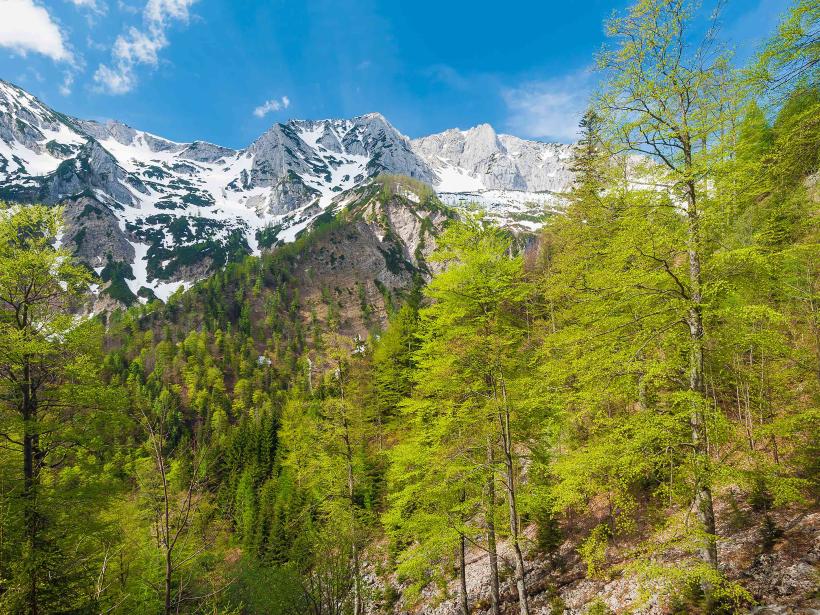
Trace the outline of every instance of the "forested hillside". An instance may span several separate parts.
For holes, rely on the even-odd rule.
[[[8,204],[0,211],[0,611],[11,613],[216,613],[296,615],[403,613],[661,613],[808,612],[819,607],[820,526],[820,3],[799,0],[749,67],[736,67],[721,46],[717,19],[689,0],[641,0],[606,25],[612,43],[598,58],[602,89],[583,118],[568,205],[533,236],[514,235],[476,214],[455,215],[420,181],[383,175],[354,193],[296,242],[233,265],[167,300],[89,317],[86,308],[95,274],[58,247],[63,213],[57,208]]]

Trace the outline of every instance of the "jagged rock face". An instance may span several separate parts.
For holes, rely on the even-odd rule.
[[[397,131],[381,114],[371,113],[354,120],[353,125],[342,140],[342,144],[346,151],[370,156],[370,160],[367,167],[371,175],[386,172],[403,175],[432,184],[434,180],[434,174],[430,166],[412,150],[411,142]]]
[[[8,146],[16,143],[38,154],[46,154],[49,142],[53,140],[69,140],[74,144],[81,143],[80,139],[70,139],[70,130],[66,129],[63,118],[40,103],[32,96],[4,82],[0,82],[0,138]],[[27,170],[33,171],[40,170],[38,166]],[[60,157],[59,152],[54,152],[55,157]],[[8,159],[5,151],[3,156]]]
[[[83,134],[89,135],[100,141],[112,139],[122,145],[129,146],[138,142],[152,152],[178,152],[184,149],[187,144],[179,144],[133,128],[117,121],[108,121],[103,123],[91,120],[82,120],[74,119],[73,124]]]
[[[54,172],[45,176],[40,179],[40,190],[37,200],[48,204],[55,203],[66,197],[81,194],[90,190],[108,198],[121,205],[135,205],[140,197],[134,194],[147,195],[149,191],[140,179],[129,174],[120,167],[116,159],[94,139],[90,139],[81,146],[74,157],[63,161]]]
[[[312,152],[300,138],[292,126],[276,124],[266,132],[249,147],[253,162],[250,169],[250,178],[247,188],[262,187],[269,187],[278,183],[281,178],[291,172],[298,174],[308,173],[313,170],[308,161],[312,158]]]
[[[278,180],[266,201],[267,207],[263,212],[274,216],[283,215],[298,209],[306,203],[315,202],[322,195],[319,191],[306,185],[297,174],[291,172]]]
[[[535,143],[496,134],[488,124],[463,132],[454,130],[411,142],[377,112],[350,119],[310,121],[296,120],[274,125],[243,151],[201,141],[178,143],[113,121],[101,122],[72,118],[51,109],[17,86],[0,80],[0,198],[25,203],[63,204],[71,229],[64,237],[93,268],[109,257],[129,265],[134,277],[122,280],[134,295],[166,297],[182,282],[189,283],[233,259],[293,239],[323,213],[343,207],[344,195],[383,173],[407,176],[449,191],[454,181],[468,181],[483,192],[472,195],[502,222],[530,229],[543,213],[543,202],[533,204],[530,190],[560,190],[567,182],[560,165],[565,161],[566,147]],[[91,201],[103,214],[87,217],[76,214],[87,210]],[[465,195],[451,190],[446,202],[458,205]]]
[[[404,258],[417,269],[426,273],[435,273],[441,269],[443,263],[431,263],[427,260],[435,248],[434,234],[428,229],[441,229],[448,218],[440,211],[433,211],[424,216],[420,216],[414,209],[403,206],[399,206],[393,201],[384,206],[387,223],[392,230],[398,237],[403,247]]]
[[[351,120],[291,121],[273,126],[248,148],[254,159],[245,188],[276,186],[283,177],[297,175],[309,186],[324,193],[329,185],[332,192],[340,192],[382,172],[399,174],[429,182],[433,180],[433,170],[412,151],[409,140],[396,131],[380,114],[368,114]]]
[[[96,269],[104,267],[109,257],[114,261],[133,262],[135,253],[134,248],[120,228],[116,216],[108,206],[90,197],[83,196],[77,199],[69,200],[65,203],[65,216],[66,224],[62,245],[71,246],[76,256],[83,262]]]
[[[212,163],[231,156],[235,154],[234,150],[206,142],[202,141],[195,141],[181,151],[180,157],[189,160],[201,162],[208,162]]]
[[[574,145],[528,141],[513,136],[496,133],[490,125],[484,124],[465,131],[454,129],[412,141],[413,148],[433,169],[436,175],[435,187],[445,202],[453,206],[468,203],[480,204],[503,225],[533,229],[534,223],[546,213],[559,209],[564,205],[563,194],[570,189],[573,181],[572,164]]]
[[[476,190],[518,190],[534,192],[564,192],[570,188],[573,179],[569,164],[572,158],[573,146],[569,145],[528,141],[509,135],[498,135],[489,124],[484,124],[465,131],[451,129],[442,133],[413,140],[414,150],[433,167],[438,177],[435,187],[442,192],[460,192],[465,184]],[[460,170],[462,176],[460,185],[457,177],[452,176]]]
[[[554,143],[544,143],[524,140],[514,136],[501,134],[499,140],[506,152],[506,156],[513,164],[526,183],[526,189],[533,191],[567,192],[571,187],[574,179],[574,175],[571,170],[574,149],[574,145]]]

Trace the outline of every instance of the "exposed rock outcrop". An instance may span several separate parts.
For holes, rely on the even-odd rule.
[[[817,590],[820,571],[820,512],[815,508],[804,509],[792,508],[769,513],[769,520],[778,531],[776,538],[767,537],[764,521],[766,516],[742,506],[740,511],[741,523],[737,525],[738,510],[730,511],[723,506],[718,512],[719,555],[721,571],[729,580],[739,583],[752,595],[754,602],[741,611],[764,615],[814,615],[820,611],[820,597]],[[527,559],[527,572],[531,612],[540,615],[584,615],[595,604],[602,612],[665,615],[673,612],[670,597],[659,584],[640,580],[628,566],[631,561],[631,551],[644,536],[625,537],[615,542],[607,554],[610,574],[594,578],[589,577],[577,550],[584,533],[569,531],[567,538],[549,558],[530,549]],[[472,547],[467,557],[467,587],[473,614],[490,614],[487,553]],[[393,610],[395,614],[415,613],[427,615],[458,615],[456,582],[452,580],[443,595],[437,588],[426,588],[420,601],[411,606],[399,601]],[[501,586],[502,614],[509,615],[518,613],[517,596],[513,583],[507,578]],[[512,558],[508,545],[502,541],[498,548],[501,569],[511,570]],[[667,551],[659,563],[670,566],[679,564],[675,552]],[[372,585],[397,584],[395,579],[379,579],[373,574],[370,578]],[[535,528],[529,527],[527,532],[531,545]],[[679,604],[677,612],[688,610],[685,604]]]
[[[91,197],[83,196],[76,199],[69,199],[64,202],[66,226],[63,238],[63,245],[72,247],[75,254],[80,260],[93,268],[103,267],[109,258],[133,264],[135,255],[134,248],[120,228],[117,219],[108,206]]]

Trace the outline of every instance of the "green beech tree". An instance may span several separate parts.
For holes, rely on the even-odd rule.
[[[820,2],[816,0],[795,0],[786,17],[778,26],[776,35],[772,36],[754,64],[748,70],[751,80],[758,90],[768,96],[777,98],[789,93],[796,85],[815,89],[820,83]]]
[[[682,251],[689,264],[683,276],[672,270],[671,261],[661,259],[675,287],[667,292],[678,295],[687,308],[683,319],[689,331],[689,369],[688,386],[691,408],[691,443],[697,462],[694,504],[703,530],[702,559],[715,569],[718,563],[704,411],[705,399],[704,350],[705,345],[703,272],[704,232],[704,215],[708,214],[707,184],[712,178],[716,155],[712,149],[731,118],[733,85],[727,59],[716,41],[716,24],[712,24],[700,41],[693,42],[689,27],[697,4],[688,0],[641,0],[631,7],[626,16],[612,19],[607,26],[607,34],[618,41],[617,47],[601,55],[600,66],[608,79],[600,104],[607,115],[614,141],[629,150],[648,156],[657,162],[660,182],[685,204],[686,236]]]
[[[369,383],[362,382],[360,361],[366,364],[367,358],[353,355],[353,341],[336,334],[327,334],[323,339],[326,369],[311,396],[296,391],[284,409],[280,437],[286,444],[282,467],[308,499],[301,514],[318,520],[313,529],[304,525],[306,545],[311,545],[298,563],[304,572],[306,595],[314,605],[311,612],[363,612],[368,601],[362,579],[362,549],[372,526],[373,509],[377,496],[370,473],[374,440],[375,406],[371,401]]]
[[[100,445],[97,429],[107,411],[116,409],[116,402],[99,383],[99,367],[101,360],[101,330],[95,321],[78,319],[73,313],[90,279],[87,269],[73,263],[67,251],[54,247],[61,229],[61,209],[31,206],[27,207],[4,207],[0,212],[0,436],[4,442],[2,454],[6,462],[19,469],[7,475],[2,488],[5,511],[2,520],[4,536],[14,537],[11,543],[4,539],[2,569],[5,580],[0,602],[11,612],[41,613],[90,607],[95,598],[89,588],[94,574],[91,556],[71,543],[85,522],[81,516],[73,520],[61,513],[74,494],[77,514],[83,515],[84,499],[75,491],[87,478],[79,474],[85,449]],[[74,473],[77,478],[62,485],[59,477]]]

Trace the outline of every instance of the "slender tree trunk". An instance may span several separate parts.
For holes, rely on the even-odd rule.
[[[172,553],[171,549],[166,548],[165,559],[164,597],[164,611],[165,615],[170,615],[172,611],[172,580],[173,566]]]
[[[809,321],[814,339],[816,366],[816,374],[819,382],[820,380],[820,310],[812,297],[818,292],[816,286],[812,278],[812,273],[808,271],[808,280],[807,289],[809,314],[808,321]]]
[[[352,520],[352,554],[354,573],[353,599],[354,599],[353,611],[354,615],[361,615],[362,611],[362,605],[360,581],[360,568],[358,548],[356,537],[356,529],[354,503],[354,485],[352,461],[349,457],[347,466],[348,478],[348,494],[350,499]],[[348,453],[350,456],[350,447],[348,443]]]
[[[465,538],[463,534],[460,534],[459,539],[458,555],[459,577],[459,607],[461,615],[469,615],[468,599],[466,581],[466,551]]]
[[[172,588],[173,566],[173,547],[171,541],[171,520],[170,495],[165,463],[162,448],[162,440],[157,440],[156,436],[152,436],[154,439],[154,447],[163,487],[163,526],[162,530],[163,534],[162,541],[164,547],[165,565],[164,588],[164,611],[165,615],[170,615],[172,610]]]
[[[704,534],[700,550],[701,559],[712,567],[717,568],[718,562],[715,532],[715,521],[711,490],[708,476],[709,464],[703,403],[705,389],[704,372],[704,356],[701,277],[699,213],[697,207],[695,182],[690,178],[687,182],[688,253],[691,302],[687,318],[690,334],[690,378],[689,387],[694,396],[690,422],[695,461],[696,483],[694,498],[694,504],[701,527]]]
[[[647,400],[646,374],[641,370],[638,374],[637,390],[638,396],[638,406],[640,411],[644,411],[648,409]],[[645,358],[642,350],[638,352],[636,359],[642,363]]]
[[[495,471],[493,446],[490,438],[488,438],[487,447],[487,461],[489,473],[487,484],[486,526],[490,573],[491,607],[491,615],[500,615],[500,600],[499,581],[498,562],[495,527]]]
[[[499,416],[505,464],[505,481],[510,521],[510,536],[515,558],[515,569],[516,585],[518,593],[520,615],[529,615],[528,600],[526,590],[526,573],[519,538],[519,528],[516,497],[514,474],[514,466],[512,454],[512,441],[510,429],[510,412],[504,379],[502,374],[500,381],[503,402],[501,412]]]
[[[37,432],[37,402],[32,390],[31,369],[28,358],[24,359],[22,390],[23,444],[23,496],[25,535],[29,558],[35,559],[29,565],[28,586],[26,600],[29,615],[38,615],[39,611],[38,589],[39,573],[39,565],[36,560],[39,551],[38,534],[40,520],[37,505],[41,454],[39,450],[39,438]]]
[[[29,558],[36,559],[38,550],[38,527],[37,496],[37,480],[34,460],[36,447],[35,442],[35,436],[31,433],[29,424],[32,419],[27,419],[25,428],[26,432],[23,439],[24,465],[24,487],[23,491],[24,505],[24,519],[27,545]],[[35,615],[39,614],[38,597],[38,566],[36,561],[31,561],[30,566],[26,601],[30,615]]]
[[[353,615],[361,615],[363,611],[361,592],[360,566],[356,532],[355,491],[355,484],[352,460],[353,456],[349,426],[346,414],[343,414],[344,442],[345,446],[347,471],[347,485],[351,519],[352,558],[354,571],[353,588]],[[341,401],[345,404],[345,390],[343,378],[343,366],[341,361],[338,366],[338,373]]]

